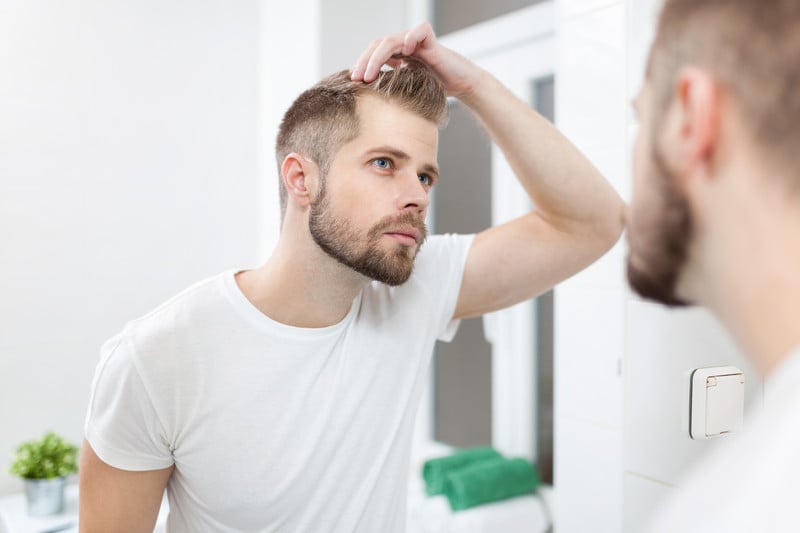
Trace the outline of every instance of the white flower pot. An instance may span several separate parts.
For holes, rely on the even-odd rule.
[[[63,512],[64,508],[64,493],[66,485],[66,478],[63,477],[48,479],[25,479],[27,507],[29,516],[46,516]]]

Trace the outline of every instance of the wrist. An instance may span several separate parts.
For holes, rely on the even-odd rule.
[[[476,67],[474,75],[471,77],[471,81],[467,83],[465,89],[455,96],[465,104],[470,107],[478,105],[483,95],[490,91],[488,88],[494,80],[494,77],[482,68]]]

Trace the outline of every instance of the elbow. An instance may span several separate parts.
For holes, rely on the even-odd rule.
[[[609,211],[608,215],[602,225],[601,238],[607,245],[606,249],[613,247],[619,240],[625,228],[625,204],[619,197],[615,207]]]
[[[619,240],[622,235],[625,226],[624,219],[625,205],[619,197],[615,197],[617,201],[613,202],[591,219],[587,227],[587,236],[591,241],[598,257],[604,254],[612,248]]]

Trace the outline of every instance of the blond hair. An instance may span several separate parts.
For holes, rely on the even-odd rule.
[[[422,117],[439,126],[443,125],[446,115],[446,96],[441,84],[428,67],[418,61],[408,60],[402,67],[380,72],[377,79],[370,83],[354,82],[350,79],[351,71],[344,70],[327,77],[300,95],[285,113],[280,126],[276,144],[276,150],[282,218],[286,211],[287,191],[281,177],[281,166],[288,153],[296,152],[309,158],[319,166],[322,179],[326,175],[334,155],[343,145],[358,135],[359,122],[356,110],[357,98],[366,94],[375,95],[400,106]]]

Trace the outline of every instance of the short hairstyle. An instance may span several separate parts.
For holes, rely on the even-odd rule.
[[[709,71],[726,87],[743,118],[755,145],[767,159],[785,169],[796,170],[800,167],[800,50],[800,0],[666,0],[660,15],[656,37],[648,60],[648,75],[652,82],[656,123],[660,122],[672,101],[678,72],[685,65],[695,65]],[[799,181],[790,187],[800,188]]]
[[[416,60],[407,59],[399,68],[381,71],[376,80],[370,83],[355,82],[350,79],[351,71],[344,70],[329,76],[301,94],[286,112],[280,126],[276,144],[276,151],[282,219],[286,212],[287,192],[281,174],[282,163],[289,153],[296,152],[309,158],[318,165],[323,179],[327,173],[334,155],[343,145],[356,137],[359,131],[359,122],[356,110],[357,98],[363,95],[374,95],[396,104],[430,121],[440,127],[446,119],[446,95],[440,82],[426,65]]]

